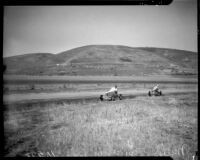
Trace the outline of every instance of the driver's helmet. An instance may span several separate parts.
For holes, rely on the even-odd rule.
[[[115,88],[117,88],[117,85],[115,85]]]

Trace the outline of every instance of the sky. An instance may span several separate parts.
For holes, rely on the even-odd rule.
[[[168,6],[143,6],[125,5],[97,6],[80,6],[82,5],[74,6],[4,6],[3,39],[3,57],[7,57],[17,55],[31,53],[51,53],[55,54],[78,47],[95,44],[125,45],[132,47],[158,47],[179,49],[197,52],[197,0],[176,0]]]

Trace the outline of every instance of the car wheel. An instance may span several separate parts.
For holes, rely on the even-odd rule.
[[[121,94],[118,96],[119,100],[122,100],[122,95]]]
[[[148,95],[151,96],[151,92],[149,90]]]
[[[103,101],[103,95],[100,95],[100,100]]]

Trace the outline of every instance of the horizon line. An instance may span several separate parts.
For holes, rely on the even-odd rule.
[[[148,46],[140,46],[134,47],[126,45],[112,44],[92,44],[88,45],[85,45],[77,47],[76,47],[69,49],[61,51],[56,53],[48,52],[32,52],[20,54],[15,55],[11,56],[7,56],[3,54],[3,58],[7,58],[12,57],[25,55],[32,54],[51,54],[55,55],[65,52],[75,49],[83,47],[96,46],[122,46],[132,48],[152,48],[163,49],[167,49],[176,50],[185,51],[189,52],[198,53],[198,51],[187,50],[183,49],[173,48],[160,47]]]

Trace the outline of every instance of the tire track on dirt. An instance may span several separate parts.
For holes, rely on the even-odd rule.
[[[3,98],[4,104],[21,103],[39,102],[43,102],[45,101],[47,102],[61,100],[72,100],[91,99],[98,99],[100,95],[104,94],[105,93],[101,91],[93,92],[89,92],[83,91],[85,92],[75,92],[71,93],[67,92],[49,93],[36,93],[20,94],[16,94],[4,95]],[[130,98],[138,96],[148,96],[148,90],[121,90],[120,93],[121,95],[122,93],[123,97]],[[162,90],[162,91],[164,95],[169,94],[181,94],[185,93],[198,92],[198,90],[196,89],[180,89],[182,90],[176,89],[165,89],[167,90]]]

